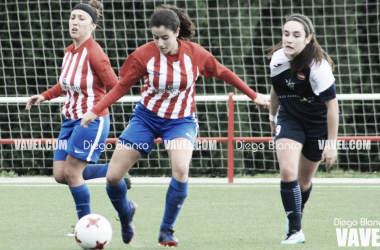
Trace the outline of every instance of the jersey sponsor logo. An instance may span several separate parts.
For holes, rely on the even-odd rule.
[[[168,93],[174,95],[179,95],[180,92],[179,89],[174,88],[172,85],[170,86],[168,86],[167,89],[154,89],[153,91],[157,94],[161,94]]]
[[[79,93],[81,92],[81,88],[78,86],[72,86],[68,83],[67,82],[67,78],[64,78],[63,80],[63,84],[61,84],[62,90],[67,91],[67,90],[71,90]]]
[[[294,87],[295,83],[290,80],[292,79],[285,79],[287,85],[290,89],[294,90]]]
[[[155,76],[157,76],[161,75],[161,73],[153,72],[154,77]]]
[[[305,102],[311,103],[311,102],[315,101],[315,97],[311,96],[313,97],[304,97],[301,99],[300,100],[300,101]]]
[[[305,78],[306,78],[304,74],[300,72],[299,71],[296,75],[296,77],[300,80],[305,80]]]

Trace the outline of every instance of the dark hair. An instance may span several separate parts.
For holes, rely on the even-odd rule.
[[[171,30],[175,33],[179,27],[180,29],[178,38],[183,40],[186,39],[192,39],[195,34],[195,28],[191,20],[184,10],[172,5],[159,5],[154,12],[151,17],[150,22],[150,28],[155,27],[160,27],[162,24],[166,28]]]
[[[309,18],[301,14],[293,14],[286,17],[285,24],[290,21],[295,21],[300,23],[303,25],[305,33],[305,39],[310,35],[312,40],[305,47],[290,63],[290,67],[292,78],[299,72],[307,68],[310,68],[313,60],[317,63],[321,63],[323,59],[327,60],[333,71],[334,69],[334,63],[328,55],[321,47],[317,41],[315,35],[315,31],[312,23]],[[268,58],[271,58],[274,52],[282,48],[283,44],[281,40],[281,42],[265,50],[269,51],[268,55],[267,53]]]

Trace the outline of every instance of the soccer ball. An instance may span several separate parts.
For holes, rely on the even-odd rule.
[[[104,249],[110,242],[112,238],[112,229],[111,225],[108,220],[104,217],[100,215],[96,214],[90,214],[81,218],[77,223],[75,227],[75,239],[78,244],[85,250],[90,249]]]

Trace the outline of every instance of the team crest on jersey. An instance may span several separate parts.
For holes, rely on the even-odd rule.
[[[81,65],[78,65],[77,69],[76,74],[81,74],[83,66],[84,65],[79,64]]]
[[[193,71],[192,70],[188,70],[187,73],[188,82],[193,82],[194,78]]]
[[[300,80],[305,80],[305,75],[303,73],[299,72],[296,74],[296,77]]]
[[[285,79],[287,85],[290,89],[294,90],[294,87],[295,83],[290,80],[292,79],[287,80],[289,79]]]

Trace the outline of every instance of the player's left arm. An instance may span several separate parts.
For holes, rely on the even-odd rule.
[[[315,63],[312,67],[310,75],[310,83],[313,90],[315,94],[319,96],[320,101],[324,102],[327,108],[327,120],[328,138],[329,142],[336,143],[338,130],[339,116],[339,111],[336,96],[335,81],[330,64],[325,60],[323,60],[319,63]],[[329,169],[333,165],[337,158],[337,151],[336,147],[328,147],[330,148],[325,148],[322,157],[322,161],[326,161],[326,168]]]
[[[101,46],[97,47],[94,46],[90,58],[90,64],[93,69],[98,76],[104,86],[109,90],[113,88],[117,85],[119,81],[117,76],[112,67],[110,61],[108,57],[105,53],[100,47]]]
[[[335,98],[325,102],[327,109],[327,129],[328,134],[327,138],[330,142],[334,142],[336,143],[338,131],[339,121],[339,114],[338,103],[336,98]],[[333,165],[337,158],[337,151],[336,147],[330,147],[325,149],[323,153],[322,160],[326,160],[326,168],[329,169]]]

